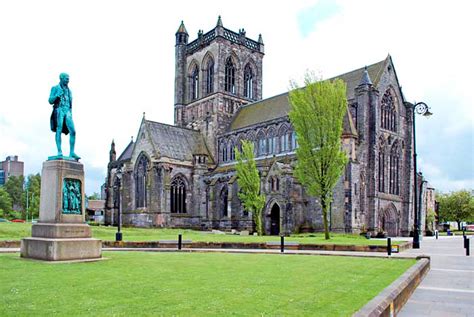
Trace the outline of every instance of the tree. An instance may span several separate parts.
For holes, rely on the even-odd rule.
[[[348,159],[342,148],[341,138],[343,130],[343,119],[347,110],[346,89],[345,83],[341,80],[327,81],[317,81],[314,75],[307,73],[305,77],[305,87],[300,89],[294,81],[289,96],[291,107],[289,115],[291,122],[295,130],[298,144],[296,151],[297,160],[295,174],[298,179],[305,187],[310,195],[319,197],[322,209],[325,234],[325,239],[329,239],[328,213],[333,196],[333,190],[343,171]]]
[[[437,197],[437,199],[439,202],[439,215],[440,219],[444,222],[449,221],[457,221],[459,230],[461,227],[461,222],[466,221],[474,221],[474,197],[466,190],[462,190],[454,192],[447,194],[442,194]]]
[[[242,140],[242,152],[239,151],[237,147],[235,149],[237,164],[236,163],[237,180],[240,190],[238,195],[244,207],[247,211],[252,213],[253,219],[255,223],[258,235],[263,235],[262,211],[265,204],[265,197],[260,190],[260,180],[259,173],[256,166],[254,154],[254,146],[252,142]]]
[[[433,231],[434,229],[434,224],[436,219],[436,215],[434,210],[432,208],[428,208],[427,210],[426,219],[426,229],[430,231]]]
[[[94,193],[86,198],[89,200],[100,200],[100,194],[96,192],[95,191]]]
[[[26,185],[26,189],[24,192],[23,205],[28,207],[28,211],[30,218],[38,218],[39,216],[40,195],[41,191],[41,177],[39,173],[35,175],[31,174],[27,177]]]
[[[0,217],[3,218],[10,218],[10,213],[12,210],[13,203],[11,198],[7,191],[2,187],[0,187]]]
[[[5,191],[7,191],[12,199],[13,209],[19,211],[23,211],[24,209],[23,200],[24,176],[10,176],[4,186]]]

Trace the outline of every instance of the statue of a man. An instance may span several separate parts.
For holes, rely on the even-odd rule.
[[[58,157],[63,157],[61,146],[61,133],[70,134],[70,157],[78,161],[81,158],[74,152],[76,133],[72,117],[72,95],[68,86],[69,80],[69,75],[65,73],[61,73],[59,77],[60,81],[59,85],[52,87],[49,99],[49,103],[53,106],[53,112],[51,116],[51,130],[57,134],[55,136],[58,153]]]

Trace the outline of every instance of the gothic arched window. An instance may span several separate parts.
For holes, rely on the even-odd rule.
[[[232,61],[231,57],[230,57],[226,60],[225,69],[225,88],[224,86],[225,91],[235,94],[236,93],[235,78],[235,67]]]
[[[381,127],[388,130],[396,132],[396,115],[395,100],[391,92],[391,90],[387,90],[382,98],[381,105]]]
[[[223,140],[221,143],[221,161],[223,162],[227,162],[228,158],[228,150],[227,143]]]
[[[209,58],[206,68],[206,94],[210,94],[213,93],[214,89],[214,62],[212,58]]]
[[[396,142],[392,147],[390,154],[389,161],[389,192],[390,194],[399,195],[400,193],[399,174],[400,163],[399,154],[399,150]]]
[[[378,188],[379,192],[385,192],[385,158],[386,158],[384,146],[382,144],[379,149],[378,158]]]
[[[253,71],[250,65],[251,64],[247,64],[244,69],[244,95],[245,97],[253,100],[254,98],[254,76]]]
[[[199,98],[199,68],[195,65],[192,71],[190,79],[190,100],[195,100]]]
[[[292,131],[290,135],[291,145],[291,150],[296,150],[296,149],[298,146],[297,140],[296,133],[295,131]]]
[[[273,129],[271,129],[268,133],[267,139],[268,149],[267,153],[270,154],[276,153],[277,136]]]
[[[171,213],[186,213],[186,184],[182,176],[177,176],[171,181],[170,194],[170,201]]]
[[[220,205],[221,213],[222,217],[227,217],[229,216],[228,211],[228,190],[227,186],[224,186],[221,191],[220,196]]]
[[[360,206],[359,206],[361,214],[362,213],[364,213],[366,209],[365,205],[366,189],[365,177],[365,173],[362,171],[360,175],[360,185],[359,196]]]
[[[234,161],[235,159],[235,146],[233,141],[231,140],[229,143],[229,149],[228,151],[229,155],[229,159],[230,161]]]
[[[288,130],[284,124],[279,130],[278,134],[279,136],[279,152],[284,152],[288,151],[289,147],[288,146],[288,139],[287,130]]]
[[[265,135],[262,133],[260,133],[257,138],[257,142],[258,146],[257,156],[261,156],[265,155],[267,150],[266,145],[266,140],[267,142]]]
[[[146,156],[142,154],[139,158],[137,162],[135,173],[135,196],[136,208],[146,207],[147,195],[147,190],[146,186],[147,182],[147,171],[149,162]]]

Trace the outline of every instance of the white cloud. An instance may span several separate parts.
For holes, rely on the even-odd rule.
[[[131,136],[136,134],[143,111],[151,120],[172,123],[174,95],[174,35],[182,19],[193,41],[199,29],[207,31],[214,27],[218,15],[222,15],[224,26],[234,30],[244,27],[249,37],[256,39],[261,32],[265,43],[264,74],[264,98],[287,91],[290,78],[300,78],[307,68],[320,70],[326,78],[381,60],[389,53],[393,56],[399,78],[408,99],[428,102],[436,114],[430,122],[438,128],[444,127],[443,133],[462,134],[473,125],[471,75],[474,71],[470,60],[474,53],[471,47],[469,30],[474,29],[470,14],[473,10],[470,2],[404,1],[338,1],[339,12],[316,24],[314,29],[303,38],[297,19],[301,11],[315,6],[316,1],[307,0],[291,3],[287,1],[240,1],[238,5],[217,1],[186,1],[162,3],[150,0],[130,1],[71,1],[59,0],[35,1],[20,0],[0,2],[0,39],[2,46],[0,53],[0,157],[17,153],[24,162],[27,174],[39,172],[43,161],[55,152],[54,136],[49,130],[49,117],[51,108],[47,102],[50,88],[58,82],[58,73],[65,71],[70,73],[74,100],[73,112],[77,131],[77,152],[82,156],[86,171],[91,170],[94,178],[87,180],[87,193],[98,191],[98,185],[105,175],[110,143],[114,137],[119,151],[127,145]],[[438,146],[435,135],[433,144],[419,145],[429,147]]]

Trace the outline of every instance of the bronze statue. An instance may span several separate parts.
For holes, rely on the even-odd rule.
[[[61,73],[59,77],[60,81],[59,85],[52,87],[49,99],[49,103],[54,106],[50,122],[52,131],[56,133],[55,137],[57,149],[58,151],[57,158],[63,158],[63,155],[61,147],[61,133],[68,134],[70,133],[70,157],[78,161],[81,158],[74,152],[76,133],[72,116],[72,94],[68,86],[69,82],[69,75],[65,73]]]

